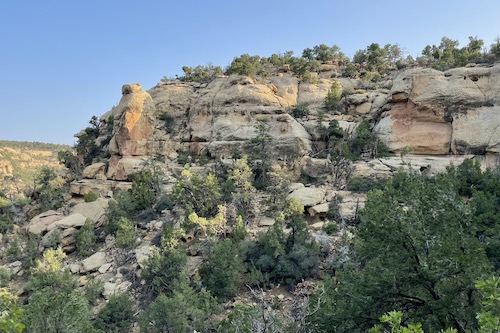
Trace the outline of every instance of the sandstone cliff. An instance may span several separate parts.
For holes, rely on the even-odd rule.
[[[105,168],[107,178],[113,180],[127,180],[130,175],[138,171],[146,158],[158,154],[175,159],[177,152],[188,151],[195,155],[206,155],[212,157],[229,157],[237,150],[244,150],[246,142],[257,135],[256,128],[260,121],[265,121],[272,140],[272,151],[275,158],[297,161],[314,154],[318,138],[318,113],[323,109],[324,101],[333,80],[339,80],[344,89],[341,113],[326,114],[325,123],[336,118],[344,129],[354,128],[360,119],[370,119],[374,129],[389,146],[390,151],[397,154],[408,147],[412,154],[441,156],[473,154],[496,158],[500,145],[499,118],[500,86],[500,63],[492,66],[473,66],[453,69],[443,72],[431,69],[416,68],[403,71],[383,84],[384,88],[366,90],[354,90],[364,85],[361,81],[342,78],[334,79],[323,74],[315,83],[302,82],[292,75],[285,73],[269,77],[221,76],[207,84],[178,82],[174,81],[162,82],[146,92],[137,84],[123,85],[121,100],[118,106],[101,118],[106,122],[114,119],[113,135],[108,147],[111,157]],[[297,119],[291,116],[291,110],[298,105],[306,105],[310,115]]]

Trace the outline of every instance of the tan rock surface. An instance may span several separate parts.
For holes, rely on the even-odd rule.
[[[495,105],[500,102],[500,64],[490,67],[471,67],[457,68],[443,72],[430,69],[415,68],[405,71],[396,78],[390,92],[393,104],[391,110],[384,113],[375,128],[388,143],[391,150],[399,151],[406,146],[413,148],[413,153],[426,155],[431,154],[442,155],[450,152],[463,154],[472,152],[483,153],[487,151],[496,152],[500,146],[500,138],[496,128],[500,125],[499,108]]]
[[[152,138],[155,122],[155,106],[151,97],[148,93],[143,91],[140,84],[127,84],[122,87],[123,95],[119,103],[114,112],[114,135],[109,145],[109,149],[112,155],[131,156],[140,156],[152,154],[153,143]]]

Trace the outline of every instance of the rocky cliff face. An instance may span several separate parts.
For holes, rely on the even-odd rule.
[[[413,69],[402,73],[395,80],[390,92],[389,101],[391,105],[390,110],[383,113],[375,128],[381,133],[392,150],[399,150],[407,146],[413,148],[415,154],[431,154],[435,155],[458,154],[482,154],[498,152],[499,136],[498,127],[500,123],[499,111],[500,91],[500,64],[489,68],[479,67],[458,68],[442,72],[430,69]]]
[[[323,102],[334,79],[321,77],[314,83],[303,83],[288,73],[265,78],[254,78],[239,76],[220,77],[207,84],[171,82],[162,82],[147,92],[143,91],[139,84],[123,85],[122,98],[117,108],[104,116],[108,122],[111,116],[114,120],[113,136],[109,145],[110,159],[106,172],[107,179],[124,180],[139,169],[144,159],[155,154],[161,154],[175,159],[176,152],[189,151],[193,154],[217,157],[229,157],[235,150],[244,149],[245,143],[257,136],[256,127],[261,120],[266,122],[272,141],[272,150],[275,157],[291,160],[301,160],[304,156],[313,155],[318,138],[318,113],[323,107]],[[337,119],[343,128],[353,128],[359,119],[370,119],[373,124],[373,130],[378,132],[391,151],[397,153],[408,146],[414,155],[436,155],[440,156],[472,154],[489,155],[498,153],[500,146],[500,105],[500,63],[494,66],[457,68],[445,72],[419,68],[403,71],[391,81],[384,83],[385,88],[365,91],[353,90],[361,85],[359,81],[347,79],[339,79],[344,89],[353,92],[346,95],[342,100],[344,112],[335,114],[327,114],[325,120]],[[290,115],[291,109],[298,105],[307,105],[310,112],[308,116],[296,119]]]

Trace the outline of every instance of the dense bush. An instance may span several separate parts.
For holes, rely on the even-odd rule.
[[[321,318],[321,328],[326,332],[341,332],[364,331],[374,325],[380,316],[392,310],[404,310],[406,315],[422,323],[425,331],[434,332],[450,327],[462,330],[474,330],[478,328],[475,314],[480,310],[480,302],[474,283],[480,276],[491,274],[492,264],[488,259],[484,248],[493,242],[486,243],[477,234],[478,229],[487,234],[492,229],[475,221],[474,207],[468,204],[460,193],[460,171],[455,171],[433,178],[423,176],[399,174],[382,189],[371,191],[361,216],[361,221],[355,244],[348,261],[337,272],[337,283],[328,297],[330,304],[335,304],[335,311],[331,312],[327,306],[316,314]]]
[[[197,66],[193,67],[183,66],[182,68],[184,75],[177,78],[181,81],[192,82],[206,83],[210,82],[218,76],[224,73],[221,67],[208,64],[210,65],[203,66]]]
[[[89,191],[84,197],[84,201],[87,202],[92,202],[96,201],[99,197],[99,194],[97,192]]]
[[[218,312],[218,308],[215,301],[208,292],[201,290],[197,292],[186,283],[177,283],[169,295],[159,295],[154,302],[139,315],[139,325],[142,332],[160,333],[169,332],[191,332],[195,331],[202,332],[208,332],[212,327],[211,315]]]
[[[229,239],[217,241],[213,246],[213,249],[209,256],[207,261],[201,266],[199,273],[204,286],[215,296],[223,300],[235,296],[243,282],[243,274],[245,269],[244,262],[244,257],[242,252],[239,247]]]
[[[222,195],[221,191],[221,187],[217,178],[214,174],[210,173],[203,176],[193,172],[189,168],[185,168],[182,172],[180,178],[174,186],[172,194],[172,200],[178,205],[190,212],[195,212],[201,216],[207,217],[214,216],[218,211],[217,207],[221,202]]]
[[[348,149],[351,156],[351,159],[356,160],[362,157],[367,157],[371,159],[378,157],[383,157],[388,155],[388,148],[383,141],[381,141],[376,132],[372,131],[370,124],[367,120],[362,120],[358,125],[353,135],[348,139],[347,144]]]
[[[79,175],[84,166],[90,165],[97,160],[109,157],[109,151],[106,149],[102,149],[108,145],[111,139],[114,126],[114,120],[112,116],[107,119],[100,119],[96,116],[92,116],[89,122],[90,126],[86,127],[78,137],[78,141],[74,148],[76,152],[77,160],[70,154],[66,153],[59,156],[61,162],[65,164],[69,168],[75,171],[77,175]]]
[[[96,242],[96,238],[94,232],[94,223],[89,219],[87,219],[82,227],[81,227],[76,236],[76,246],[78,253],[84,257],[91,255],[94,251],[94,247]]]
[[[0,288],[0,331],[7,333],[23,333],[25,326],[22,320],[23,311],[18,304],[16,296],[11,293],[5,288]]]
[[[347,184],[347,188],[349,191],[358,192],[367,192],[374,189],[379,189],[383,187],[386,181],[387,180],[379,180],[366,177],[363,177],[359,176],[357,177],[353,177],[348,180]]]
[[[64,200],[63,191],[64,181],[61,177],[57,175],[56,171],[45,166],[43,166],[35,179],[36,189],[35,191],[38,195],[41,208],[44,211],[55,209],[62,207]]]
[[[26,331],[32,333],[42,332],[47,333],[85,333],[94,332],[90,318],[90,313],[87,301],[77,290],[60,290],[56,288],[46,287],[33,294],[28,305],[26,306],[23,318],[26,325]]]
[[[187,281],[187,274],[186,270],[187,256],[183,251],[175,249],[166,249],[153,253],[144,263],[144,268],[141,275],[146,283],[146,288],[152,291],[154,295],[163,294],[170,295],[173,291],[175,286],[180,283]]]
[[[77,291],[75,282],[72,278],[71,273],[67,270],[62,271],[62,261],[66,256],[60,248],[56,250],[47,250],[41,259],[36,261],[36,266],[32,268],[30,277],[28,283],[27,289],[33,291],[23,317],[26,327],[26,332],[68,333],[93,332],[93,328],[90,320],[90,313],[88,303],[84,296]]]
[[[287,205],[284,211],[277,219],[276,223],[264,234],[260,234],[257,242],[247,242],[247,260],[250,270],[250,279],[252,284],[263,285],[268,286],[273,283],[283,283],[290,287],[299,281],[317,274],[319,259],[319,249],[308,232],[307,225],[303,216],[303,206],[295,200],[290,200]],[[291,229],[290,233],[287,236],[284,231],[285,226]]]
[[[155,210],[153,209],[156,202],[157,189],[159,186],[156,182],[154,175],[150,170],[144,170],[135,177],[132,182],[132,186],[130,190],[120,192],[109,202],[107,211],[108,223],[106,230],[109,233],[115,233],[118,229],[118,221],[123,218],[131,220],[138,219],[147,213],[156,214]]]
[[[13,217],[12,206],[13,204],[9,201],[1,197],[0,198],[0,233],[5,233],[10,230],[13,226]]]
[[[104,308],[101,309],[98,314],[95,323],[95,327],[107,333],[129,333],[131,328],[134,312],[133,307],[134,303],[130,296],[124,293],[120,293],[118,294],[113,294]]]
[[[266,74],[265,69],[266,59],[259,56],[251,56],[247,54],[244,54],[234,59],[226,70],[227,75],[235,74],[251,76],[261,75],[265,76]]]
[[[294,118],[302,118],[308,115],[309,115],[309,110],[307,105],[305,104],[300,104],[291,109],[291,113]]]
[[[135,245],[136,241],[136,237],[135,228],[131,221],[123,216],[122,218],[116,222],[116,240],[115,245],[120,248],[131,248]]]
[[[325,98],[324,103],[325,108],[330,112],[337,111],[341,110],[340,109],[340,103],[342,95],[342,86],[339,81],[335,80],[334,80]]]

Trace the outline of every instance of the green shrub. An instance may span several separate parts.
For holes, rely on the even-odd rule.
[[[159,116],[159,120],[160,120],[164,121],[166,130],[167,130],[167,133],[171,133],[173,130],[175,126],[175,118],[170,114],[166,112],[164,113],[163,113]]]
[[[264,234],[260,234],[257,242],[247,242],[247,259],[251,273],[254,268],[261,271],[252,273],[252,278],[255,279],[260,276],[265,280],[257,282],[263,282],[266,286],[275,283],[283,283],[291,287],[297,282],[310,277],[316,276],[318,272],[319,256],[319,249],[309,233],[306,222],[303,215],[303,206],[295,199],[288,201],[284,210],[279,216],[275,224]],[[292,230],[286,235],[284,229],[285,226]]]
[[[99,194],[95,192],[91,191],[84,196],[85,203],[86,202],[92,202],[96,201],[99,197]]]
[[[104,284],[101,280],[97,279],[93,278],[95,279],[92,279],[85,285],[84,290],[84,295],[87,300],[89,304],[94,305],[104,291]]]
[[[234,74],[250,76],[263,75],[265,74],[265,70],[263,66],[267,60],[258,56],[251,56],[247,54],[244,54],[239,57],[234,58],[230,65],[226,70],[226,74],[229,75]]]
[[[25,308],[23,318],[26,325],[27,332],[62,333],[86,333],[93,332],[93,328],[90,319],[91,314],[86,300],[77,290],[60,290],[56,288],[46,287],[37,291],[31,296],[29,304]]]
[[[169,249],[156,252],[149,256],[147,260],[144,263],[144,267],[141,276],[146,282],[146,286],[156,295],[162,293],[170,295],[172,292],[176,283],[187,281],[187,274],[186,270],[187,256],[183,251],[175,249]]]
[[[124,293],[112,295],[104,308],[98,313],[95,324],[95,327],[107,333],[128,333],[130,330],[134,313],[133,308],[134,303],[130,296]]]
[[[184,73],[184,76],[178,77],[179,81],[188,82],[193,82],[206,83],[210,82],[218,76],[223,74],[222,68],[219,66],[215,66],[210,64],[206,66],[201,66],[199,65],[193,68],[194,67],[183,66],[182,69]]]
[[[327,234],[331,236],[336,234],[338,231],[338,226],[336,223],[332,222],[327,222],[329,223],[324,224],[323,229],[323,231]]]
[[[238,216],[232,228],[230,236],[232,240],[236,243],[237,243],[245,239],[248,233],[245,227],[242,216],[240,216],[242,215]]]
[[[216,242],[208,259],[202,266],[199,271],[201,279],[204,285],[213,295],[220,299],[225,299],[235,296],[243,281],[244,263],[244,257],[239,247],[234,244],[230,238]]]
[[[340,83],[336,80],[334,80],[325,98],[324,103],[325,108],[329,111],[338,111],[340,107],[340,103],[342,95],[342,87]]]
[[[208,292],[203,290],[196,292],[186,283],[178,283],[170,295],[161,295],[147,308],[139,315],[139,325],[142,332],[154,333],[175,332],[191,332],[195,331],[202,332],[210,332],[212,326],[211,316],[219,311],[215,301]]]
[[[90,255],[94,252],[94,247],[96,242],[96,238],[94,232],[94,223],[89,219],[87,219],[84,225],[80,229],[76,236],[76,247],[80,255],[86,257]]]
[[[132,195],[130,191],[121,191],[109,202],[107,211],[108,223],[106,227],[106,233],[115,233],[118,228],[117,222],[122,218],[132,219],[136,213],[136,208],[133,201]]]
[[[39,195],[40,207],[44,211],[61,208],[64,202],[63,191],[64,180],[57,175],[56,171],[48,167],[43,166],[35,179],[36,189]]]
[[[0,197],[0,233],[5,233],[13,228],[13,220],[12,203]]]
[[[350,78],[354,78],[352,79],[359,77],[359,73],[355,65],[356,64],[350,63],[348,64],[347,64],[342,73],[342,76],[345,77]]]
[[[367,177],[363,177],[359,176],[360,177],[353,177],[348,180],[347,184],[347,188],[349,191],[358,192],[367,192],[374,189],[378,189],[383,188],[383,187],[386,182],[386,180],[380,180],[372,179]]]
[[[6,268],[2,267],[0,267],[0,288],[8,287],[7,286],[10,281],[11,281],[12,277],[11,271]]]
[[[307,105],[305,104],[300,104],[296,106],[291,110],[291,112],[293,117],[296,118],[302,118],[305,116],[309,115],[309,110]]]
[[[9,241],[9,247],[8,247],[6,252],[6,256],[8,260],[13,261],[20,260],[22,257],[21,249],[19,243],[19,238],[17,237],[12,237]]]
[[[132,182],[132,186],[130,190],[134,204],[135,210],[140,211],[146,209],[151,208],[156,198],[154,179],[151,171],[147,170],[143,170],[134,178]]]
[[[81,162],[79,158],[77,157],[73,151],[69,151],[68,150],[64,151],[59,151],[58,154],[58,161],[71,171],[78,177],[80,177],[82,172],[83,167]]]
[[[342,217],[340,211],[340,205],[343,201],[343,197],[338,195],[336,195],[333,201],[329,203],[329,206],[327,216],[328,218],[338,222],[341,221]]]
[[[196,173],[192,172],[189,168],[185,168],[182,172],[180,178],[173,187],[172,198],[175,203],[183,208],[188,212],[195,212],[201,216],[206,217],[214,216],[218,211],[217,206],[221,204],[222,192],[220,184],[216,176],[211,173],[202,176]]]
[[[117,222],[116,239],[115,245],[120,248],[131,248],[135,245],[136,241],[136,237],[135,228],[130,220],[126,218],[122,218]]]
[[[374,158],[388,156],[388,147],[384,142],[380,140],[377,134],[371,130],[370,123],[366,120],[362,120],[358,125],[353,135],[349,137],[346,143],[351,160],[356,160],[362,157]]]
[[[0,331],[7,333],[22,333],[25,327],[23,317],[23,312],[22,308],[18,305],[17,296],[12,294],[5,288],[0,288]]]

